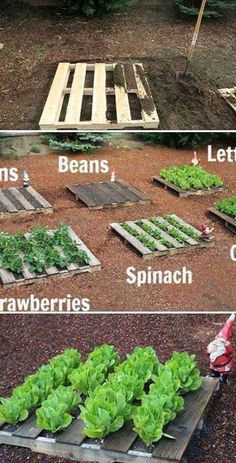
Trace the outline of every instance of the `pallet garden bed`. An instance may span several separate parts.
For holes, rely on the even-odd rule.
[[[135,221],[127,221],[123,223],[111,223],[110,228],[114,231],[133,247],[141,255],[143,259],[148,259],[160,256],[169,255],[186,252],[193,251],[200,248],[211,247],[215,244],[211,241],[202,240],[201,236],[201,232],[184,221],[174,214],[170,214],[170,215],[162,217],[157,216]]]
[[[198,166],[181,166],[179,167],[172,167],[169,169],[163,169],[160,173],[160,175],[155,176],[151,179],[160,186],[176,194],[180,197],[185,197],[195,195],[206,195],[220,192],[225,191],[225,186],[224,188],[223,181],[217,175],[209,173],[200,167]],[[210,185],[206,187],[206,182]]]
[[[35,213],[44,213],[42,214],[52,213],[53,211],[52,205],[44,198],[31,186],[25,188],[15,188],[13,187],[0,189],[0,219],[2,218],[11,217],[19,214],[22,215],[27,215]]]
[[[11,235],[7,235],[5,246],[0,243],[0,279],[4,288],[10,288],[14,286],[18,286],[32,284],[42,279],[63,278],[86,272],[92,272],[100,270],[101,264],[84,243],[69,226],[68,229],[68,237],[73,248],[71,251],[74,257],[74,260],[67,256],[66,249],[61,245],[51,245],[53,251],[58,255],[56,263],[49,266],[44,266],[43,259],[45,259],[43,247],[37,246],[28,242],[32,239],[32,233],[26,233],[20,237],[23,241],[23,251],[16,249],[14,243],[9,246],[7,240]],[[33,260],[26,246],[30,246],[30,249],[35,249],[36,253]],[[53,237],[60,227],[56,230],[48,230],[48,234]],[[10,258],[8,256],[9,248],[13,246],[13,251]],[[1,263],[2,256],[6,250],[6,256]],[[10,263],[11,267],[7,267],[4,262]],[[42,228],[37,228],[39,234]],[[76,254],[81,252],[81,258]],[[0,236],[4,242],[4,236]],[[17,266],[14,268],[15,262]]]
[[[232,87],[234,88],[228,88],[220,89],[219,91],[222,96],[232,108],[236,113],[236,87]]]
[[[142,64],[112,64],[98,63],[94,64],[82,63],[73,64],[67,63],[59,63],[39,124],[41,130],[69,129],[84,129],[95,130],[100,129],[149,128],[158,128],[159,120],[146,75],[143,68]]]
[[[209,215],[217,219],[222,223],[223,223],[225,227],[235,234],[236,234],[236,196],[234,196],[227,198],[227,197],[220,201],[216,202],[216,207],[210,208],[208,210]]]
[[[56,456],[77,461],[87,461],[103,463],[120,462],[131,462],[146,463],[147,459],[154,463],[180,462],[188,445],[194,432],[198,429],[202,429],[202,421],[209,403],[218,384],[218,380],[214,378],[203,378],[202,385],[199,390],[188,394],[185,399],[185,409],[179,414],[175,420],[168,425],[165,432],[176,438],[173,441],[163,437],[158,443],[148,447],[141,441],[136,432],[132,430],[132,422],[127,422],[123,428],[108,436],[102,441],[98,439],[88,439],[83,433],[84,424],[77,416],[73,421],[69,428],[57,434],[48,435],[37,426],[35,416],[32,416],[22,424],[13,426],[11,429],[3,424],[0,433],[0,445],[4,444],[8,445],[28,448],[35,452]]]
[[[129,185],[125,182],[121,180],[117,180],[113,182],[111,181],[106,181],[95,183],[82,184],[66,186],[71,193],[75,195],[76,199],[81,201],[86,204],[88,208],[97,210],[98,209],[119,207],[120,206],[130,206],[138,204],[145,204],[150,203],[150,200],[142,193],[137,189]]]

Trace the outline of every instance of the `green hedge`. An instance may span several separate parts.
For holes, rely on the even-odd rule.
[[[174,148],[185,148],[183,149],[196,148],[206,145],[210,143],[222,142],[234,144],[236,143],[236,133],[209,133],[205,132],[193,133],[186,133],[188,132],[180,133],[171,132],[167,133],[144,133],[138,134],[140,138],[152,144],[160,144]]]
[[[215,18],[219,17],[224,16],[227,11],[231,10],[236,8],[236,0],[207,0],[206,8],[205,11],[204,16],[208,18]],[[189,16],[195,16],[198,14],[202,1],[203,0],[175,0],[175,4],[177,9],[182,15]]]
[[[88,16],[95,15],[93,14],[113,11],[127,6],[132,3],[133,0],[60,0],[62,6],[66,7],[69,12],[74,12],[84,14]]]

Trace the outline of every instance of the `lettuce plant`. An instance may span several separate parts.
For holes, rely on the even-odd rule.
[[[232,197],[227,197],[215,203],[216,208],[227,215],[232,216],[230,217],[236,218],[236,196],[230,196]]]
[[[172,167],[168,169],[162,169],[160,172],[160,176],[167,181],[175,185],[184,190],[188,190],[192,189],[199,190],[206,188],[208,189],[216,187],[220,187],[224,184],[222,180],[219,176],[210,173],[205,170],[200,166],[194,166],[184,165],[179,167]]]
[[[55,433],[67,427],[71,424],[73,418],[70,413],[77,407],[81,400],[80,396],[74,390],[71,386],[65,386],[61,385],[56,389],[52,391],[52,392],[45,401],[43,401],[41,408],[36,410],[37,426],[45,430]]]

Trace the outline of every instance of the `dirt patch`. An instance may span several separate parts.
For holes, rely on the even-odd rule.
[[[0,395],[7,395],[11,393],[12,388],[21,383],[26,375],[32,374],[38,366],[67,347],[78,348],[84,358],[97,344],[108,343],[114,344],[119,350],[122,357],[133,350],[136,345],[152,345],[162,362],[166,361],[174,350],[185,351],[196,354],[197,361],[202,374],[206,374],[208,370],[208,360],[205,355],[206,346],[215,336],[225,321],[226,316],[182,315],[173,316],[149,315],[131,315],[53,316],[36,315],[32,316],[0,316],[1,347],[0,360]],[[236,395],[235,384],[236,376],[234,371],[231,377],[231,382],[229,386],[223,388],[222,394],[217,394],[210,405],[206,421],[206,426],[202,434],[195,434],[186,456],[191,463],[213,463],[217,462],[228,463],[233,462],[235,454],[235,419]],[[0,463],[24,463],[28,460],[32,463],[68,463],[68,459],[63,459],[32,453],[26,449],[14,447],[0,446]],[[4,335],[5,342],[1,343]]]
[[[26,167],[29,173],[32,186],[53,205],[54,213],[46,216],[40,215],[22,218],[12,218],[1,222],[1,230],[6,232],[29,231],[32,226],[47,225],[53,229],[61,222],[68,223],[103,265],[101,271],[91,274],[85,274],[63,280],[42,281],[31,286],[4,290],[0,285],[0,297],[10,297],[25,298],[32,294],[38,297],[64,297],[70,293],[73,297],[90,298],[92,309],[114,311],[171,310],[233,311],[236,304],[236,295],[234,290],[235,264],[230,258],[230,250],[235,241],[235,236],[224,228],[220,223],[214,221],[215,231],[215,247],[186,254],[182,254],[145,261],[128,247],[119,237],[109,231],[110,223],[147,218],[153,215],[164,215],[168,213],[174,213],[192,225],[197,226],[203,222],[212,224],[206,214],[207,209],[213,205],[215,201],[236,192],[236,165],[228,163],[208,164],[205,147],[198,151],[202,166],[211,172],[221,175],[229,192],[199,197],[179,198],[152,183],[151,178],[159,173],[161,168],[190,163],[193,156],[192,151],[175,150],[157,146],[132,147],[128,141],[119,141],[120,148],[116,149],[113,140],[112,144],[97,151],[94,157],[99,160],[108,159],[110,171],[115,170],[117,179],[123,180],[137,188],[151,200],[150,204],[107,210],[92,211],[76,200],[66,189],[66,185],[110,180],[110,174],[58,174],[58,152],[47,155],[42,154],[16,160],[0,160],[0,167],[15,167],[19,169],[20,181],[16,186],[21,186],[22,173]],[[193,272],[193,285],[145,285],[140,288],[126,283],[127,267],[133,266],[136,270],[147,270],[149,265],[155,270],[180,270],[184,265]],[[79,160],[86,159],[85,155],[74,155],[70,158]],[[13,186],[9,183],[3,186]]]
[[[74,62],[142,62],[150,82],[151,88],[160,118],[160,129],[223,129],[230,130],[236,128],[236,114],[218,93],[217,88],[232,87],[236,73],[235,64],[233,59],[235,46],[234,34],[235,20],[229,17],[226,21],[203,22],[196,53],[191,68],[195,77],[193,82],[187,86],[176,82],[175,72],[184,69],[187,49],[191,41],[193,30],[193,23],[180,20],[174,16],[171,0],[160,1],[156,6],[148,6],[142,9],[136,7],[104,16],[88,19],[75,16],[66,17],[53,8],[42,8],[23,6],[12,1],[4,2],[0,23],[1,43],[5,44],[1,52],[1,94],[0,129],[37,129],[41,115],[58,63],[63,61]]]

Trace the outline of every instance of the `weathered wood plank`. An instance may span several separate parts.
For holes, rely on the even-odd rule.
[[[5,190],[0,190],[0,201],[3,205],[5,207],[6,211],[13,213],[14,212],[18,212],[18,210],[10,200],[5,196],[4,191]]]
[[[234,88],[229,88],[219,89],[219,91],[221,95],[232,108],[236,113],[236,87],[232,87]]]
[[[183,244],[178,242],[175,238],[171,237],[170,235],[165,232],[160,228],[148,220],[147,219],[143,219],[142,222],[143,222],[149,226],[151,226],[153,229],[158,231],[164,239],[168,240],[173,246],[175,248],[181,248],[184,246]]]
[[[31,186],[30,185],[27,189],[28,192],[41,204],[43,208],[52,208],[52,205],[44,198]]]
[[[83,430],[85,426],[83,422],[80,420],[76,418],[67,429],[60,433],[56,435],[56,442],[61,443],[76,445],[80,445],[82,443],[86,436],[83,434]]]
[[[19,190],[20,189],[14,188],[13,187],[9,189],[10,193],[15,197],[18,202],[22,205],[23,209],[30,211],[35,209],[35,208],[23,195]]]
[[[183,235],[186,240],[187,243],[192,246],[200,244],[199,243],[199,242],[190,237],[185,233],[181,231],[180,233]],[[175,226],[173,226],[166,220],[159,216],[155,217],[164,225],[169,226],[167,227],[172,228]],[[187,223],[184,224],[187,225]],[[168,230],[167,233],[168,235]]]
[[[126,240],[128,242],[133,246],[143,255],[151,255],[152,253],[152,251],[151,251],[147,248],[137,239],[125,230],[120,224],[116,223],[112,223],[111,225],[110,223],[110,227]]]
[[[13,435],[14,436],[31,438],[34,439],[39,436],[42,431],[42,429],[37,426],[36,420],[36,416],[34,415],[31,417],[21,425],[20,426],[17,430],[12,433]]]
[[[224,224],[224,226],[228,229],[233,233],[236,234],[236,220],[228,215],[222,212],[215,208],[209,208],[208,210],[208,214],[213,217],[217,219]]]
[[[152,177],[152,180],[160,186],[170,190],[172,193],[176,193],[180,197],[185,197],[192,196],[196,195],[197,196],[213,194],[221,192],[226,190],[225,186],[215,188],[211,188],[209,189],[205,188],[200,190],[190,189],[191,190],[186,190],[182,189],[176,185],[165,180],[159,176],[156,176]]]
[[[135,223],[132,221],[126,221],[126,224],[135,229],[138,233],[143,235],[155,244],[157,250],[161,252],[161,251],[165,251],[167,250],[166,246],[162,245],[158,240],[154,238],[146,232],[140,227]]]
[[[143,201],[150,202],[150,199],[143,193],[140,190],[124,181],[119,179],[117,182],[119,183],[119,187],[121,185],[129,190],[129,192],[132,192],[135,196]]]
[[[132,430],[134,426],[132,422],[127,422],[123,427],[123,428],[116,432],[111,434],[105,438],[101,448],[105,450],[109,450],[113,451],[126,453],[128,451],[135,440],[137,436],[137,433]]]
[[[131,121],[131,114],[129,102],[128,94],[126,90],[123,86],[119,86],[115,84],[115,90],[116,108],[117,120],[118,124],[121,123],[130,123]],[[121,70],[122,68],[124,81],[125,83],[125,77],[123,65],[121,65]],[[116,64],[115,63],[114,66],[114,70],[116,66]]]
[[[104,63],[95,63],[94,78],[93,100],[92,111],[92,123],[99,124],[106,124],[107,120],[106,119],[107,104],[106,99],[106,69]]]
[[[153,124],[153,129],[160,123],[159,119],[151,93],[147,78],[145,75],[142,64],[134,65],[134,70],[136,79],[137,87],[137,93],[142,109],[142,116],[146,123]],[[143,82],[139,74],[138,67],[143,71],[143,78],[145,82]]]

